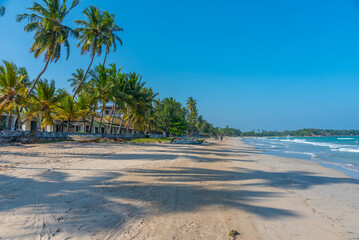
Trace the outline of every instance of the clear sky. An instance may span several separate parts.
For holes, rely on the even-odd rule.
[[[124,67],[124,71],[135,71],[143,75],[143,79],[159,93],[161,98],[172,96],[183,103],[189,95],[198,100],[200,113],[215,125],[223,127],[227,125],[245,130],[260,129],[274,130],[295,129],[310,127],[316,128],[359,129],[359,0],[303,0],[299,1],[277,0],[250,0],[245,1],[231,0],[184,0],[180,1],[168,0],[141,0],[133,1],[111,0],[82,0],[80,5],[74,9],[67,20],[69,26],[75,27],[74,20],[83,18],[81,12],[89,4],[97,5],[102,9],[115,13],[117,24],[124,28],[125,32],[119,33],[125,45],[109,55],[108,63],[113,62]],[[36,77],[44,65],[43,59],[36,59],[28,52],[32,41],[32,34],[23,32],[24,23],[15,23],[15,15],[23,12],[32,4],[32,0],[0,0],[7,8],[6,16],[0,18],[0,59],[8,60],[27,68],[32,78]],[[77,67],[87,68],[90,60],[89,56],[81,56],[76,46],[76,40],[71,40],[71,58],[65,62],[65,53],[58,63],[50,65],[44,77],[55,80],[58,87],[69,89],[68,79]],[[96,62],[103,61],[103,55]]]

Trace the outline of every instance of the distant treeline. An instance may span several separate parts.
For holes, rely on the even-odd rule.
[[[267,137],[274,136],[303,136],[301,137],[308,136],[359,136],[359,130],[342,130],[320,129],[316,129],[306,128],[308,129],[303,129],[291,131],[287,130],[283,131],[276,131],[256,130],[258,131],[253,130],[248,132],[243,132],[242,131],[241,136],[245,137],[249,136],[264,137],[269,136]]]

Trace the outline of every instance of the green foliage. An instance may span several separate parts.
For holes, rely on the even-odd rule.
[[[177,136],[181,136],[185,135],[187,127],[187,124],[185,120],[180,118],[181,117],[175,116],[174,116],[171,121],[169,131],[170,134]]]
[[[187,118],[188,126],[188,132],[191,133],[195,132],[196,130],[197,119],[198,115],[197,104],[197,99],[196,101],[193,97],[189,97],[187,101],[186,100],[187,111],[189,111],[188,114]]]
[[[67,54],[67,59],[69,56],[70,46],[68,40],[69,36],[74,36],[77,34],[69,27],[62,24],[65,18],[72,9],[79,4],[79,0],[73,0],[70,8],[67,8],[66,1],[54,0],[46,0],[44,6],[35,2],[34,2],[32,7],[28,8],[32,13],[30,14],[25,13],[18,15],[16,20],[20,22],[26,19],[29,23],[25,26],[25,32],[35,32],[34,37],[34,42],[30,49],[30,52],[34,53],[36,58],[45,52],[45,60],[49,59],[56,62],[60,57],[62,43],[65,46]]]
[[[186,110],[181,103],[172,98],[166,98],[161,100],[157,100],[155,104],[155,113],[154,111],[155,120],[158,130],[167,132],[175,135],[180,131],[182,135],[182,129],[183,123],[186,123]]]
[[[227,125],[226,128],[219,129],[219,135],[224,136],[236,137],[241,136],[241,131],[239,129],[229,128]]]
[[[59,108],[61,105],[61,101],[64,96],[66,92],[62,90],[56,90],[54,79],[50,82],[46,80],[40,80],[36,86],[34,94],[30,95],[30,103],[28,106],[28,110],[26,113],[28,119],[32,119],[39,118],[41,122],[42,128],[45,128],[47,125],[52,126],[54,123],[54,121],[58,115]]]

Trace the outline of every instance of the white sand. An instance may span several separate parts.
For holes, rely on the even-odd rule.
[[[238,139],[226,140],[222,143],[197,146],[185,146],[165,144],[136,145],[112,143],[88,144],[63,142],[37,145],[9,146],[0,146],[0,239],[229,239],[228,234],[231,229],[241,232],[237,238],[250,240],[261,239],[301,239],[315,240],[346,239],[359,239],[359,182],[348,177],[337,171],[323,167],[312,161],[288,159],[260,154],[252,147],[243,144]]]

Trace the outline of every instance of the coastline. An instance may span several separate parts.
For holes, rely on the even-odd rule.
[[[54,239],[144,239],[230,239],[227,234],[232,230],[238,231],[241,240],[268,239],[314,239],[318,240],[343,239],[359,239],[359,182],[348,177],[343,173],[320,165],[312,161],[267,155],[235,138],[225,138],[223,143],[211,141],[207,144],[196,146],[182,146],[167,144],[124,144],[114,143],[84,144],[69,142],[64,142],[34,145],[0,147],[0,238],[9,239],[31,239],[44,237]]]
[[[352,170],[350,170],[345,167],[337,162],[331,162],[321,159],[316,158],[314,153],[301,152],[303,153],[297,152],[284,151],[270,151],[270,149],[261,148],[261,147],[254,144],[249,143],[247,140],[243,140],[244,143],[254,147],[259,150],[263,152],[263,154],[273,155],[274,156],[287,158],[307,160],[318,163],[322,166],[336,170],[346,174],[349,177],[359,180],[359,172]],[[246,137],[246,139],[249,139],[254,137]]]

